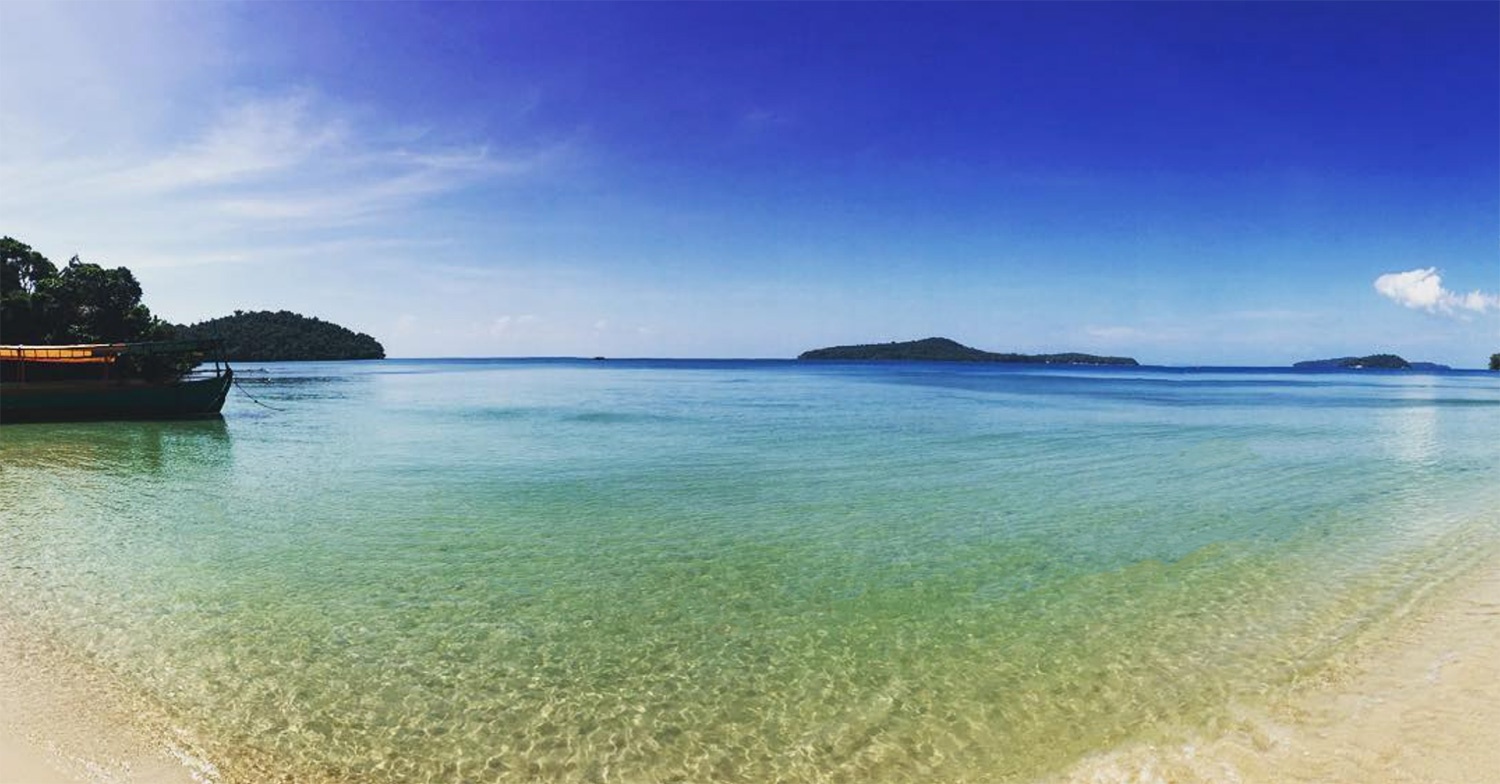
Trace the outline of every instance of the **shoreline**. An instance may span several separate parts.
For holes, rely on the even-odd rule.
[[[1500,559],[1490,558],[1418,600],[1409,612],[1393,619],[1372,639],[1356,641],[1352,650],[1331,660],[1311,682],[1254,707],[1234,705],[1227,730],[1218,735],[1157,744],[1141,743],[1091,756],[1051,783],[1124,784],[1128,782],[1217,782],[1411,784],[1476,784],[1500,781]]]
[[[1500,781],[1500,772],[1485,780],[1479,771],[1500,771],[1500,560],[1490,559],[1417,600],[1408,613],[1393,619],[1373,639],[1357,641],[1348,655],[1335,658],[1313,682],[1257,707],[1233,706],[1226,730],[1215,737],[1167,743],[1143,743],[1090,756],[1050,782],[1309,782],[1354,781],[1392,784]],[[144,782],[217,784],[220,771],[190,750],[194,745],[168,724],[158,706],[147,704],[110,676],[35,637],[17,634],[16,619],[0,617],[0,784],[66,784],[70,782]]]
[[[119,784],[216,784],[218,777],[214,766],[191,753],[191,743],[172,741],[169,726],[157,709],[100,668],[82,661],[37,635],[24,633],[17,618],[0,615],[0,784],[72,784],[76,782]]]

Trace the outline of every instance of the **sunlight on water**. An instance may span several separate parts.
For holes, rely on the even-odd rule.
[[[711,781],[1026,780],[1128,740],[1222,721],[1227,704],[1294,684],[1429,583],[1459,573],[1500,539],[1500,392],[1493,378],[1471,375],[1201,373],[926,366],[811,366],[783,363],[388,362],[274,367],[244,374],[245,385],[284,414],[232,399],[223,422],[18,426],[0,433],[0,589],[11,614],[130,681],[179,726],[189,727],[231,780],[460,781]]]

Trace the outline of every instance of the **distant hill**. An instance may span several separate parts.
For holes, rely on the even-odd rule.
[[[1391,354],[1378,354],[1362,357],[1347,357],[1297,362],[1292,366],[1297,369],[1389,369],[1426,371],[1437,370],[1450,370],[1450,366],[1427,362],[1410,362],[1399,356]]]
[[[234,315],[217,318],[187,326],[174,326],[176,334],[183,338],[219,338],[225,341],[227,358],[232,361],[282,361],[317,360],[381,359],[385,357],[383,346],[371,336],[353,331],[336,324],[282,310],[277,312],[263,311],[236,311]]]
[[[1080,353],[1040,354],[995,353],[969,347],[947,338],[934,337],[912,341],[830,347],[811,350],[798,355],[800,360],[878,360],[1010,363],[1109,365],[1135,366],[1139,363],[1133,358],[1099,356]]]

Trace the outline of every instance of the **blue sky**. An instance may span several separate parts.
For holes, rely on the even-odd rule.
[[[1474,367],[1500,348],[1500,5],[1492,3],[997,3],[991,4],[5,3],[0,15],[9,43],[0,56],[0,229],[51,256],[131,266],[159,316],[188,322],[240,309],[295,309],[377,335],[394,356],[789,356],[818,345],[945,336],[993,350],[1106,352],[1167,364],[1267,364],[1377,350]]]

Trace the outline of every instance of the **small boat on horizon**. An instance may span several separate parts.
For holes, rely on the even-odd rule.
[[[47,421],[201,418],[219,415],[234,375],[225,358],[221,340],[178,340],[150,342],[64,345],[0,345],[0,424]]]

